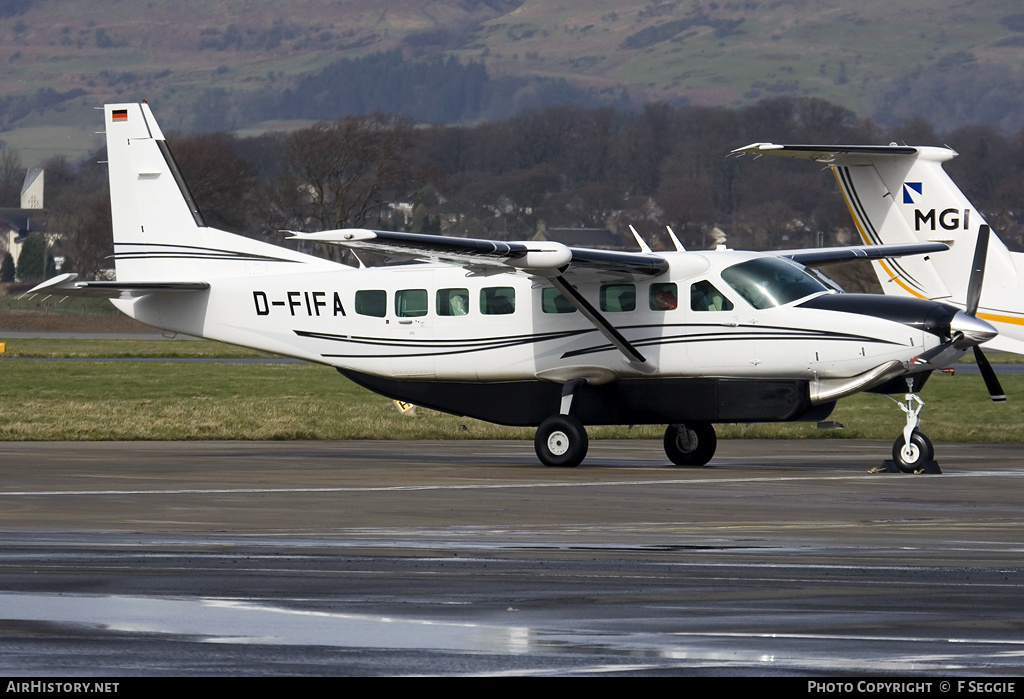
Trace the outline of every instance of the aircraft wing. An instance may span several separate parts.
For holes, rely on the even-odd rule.
[[[872,260],[947,251],[950,247],[944,243],[912,243],[907,244],[873,245],[838,247],[800,249],[796,250],[767,251],[767,253],[788,258],[805,265],[824,265],[860,259]]]
[[[614,279],[633,279],[657,276],[668,270],[668,264],[660,255],[638,252],[620,252],[570,247],[551,241],[506,242],[423,234],[354,229],[339,229],[307,234],[292,232],[295,239],[337,244],[358,250],[386,253],[403,259],[438,262],[462,266],[482,273],[521,269],[527,273],[550,278],[562,275],[575,279],[587,276]]]
[[[915,147],[892,145],[886,146],[842,145],[791,145],[768,143],[754,143],[732,151],[733,155],[768,155],[813,160],[831,165],[856,164],[859,156],[904,156],[916,154],[919,150]]]
[[[667,260],[655,254],[644,252],[618,252],[569,247],[557,242],[547,241],[507,242],[361,229],[341,229],[308,234],[294,233],[293,238],[343,245],[354,249],[388,253],[408,259],[439,262],[462,266],[473,272],[482,274],[520,270],[528,274],[547,278],[577,310],[623,354],[629,365],[644,373],[652,373],[656,369],[587,299],[574,288],[574,283],[590,280],[630,280],[657,276],[669,270]]]
[[[134,298],[157,292],[191,292],[209,289],[209,284],[204,282],[130,282],[108,281],[76,281],[78,274],[68,273],[48,280],[29,290],[25,295],[45,292],[49,294],[115,299],[120,298]]]

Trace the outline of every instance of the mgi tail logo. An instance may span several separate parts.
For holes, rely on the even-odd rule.
[[[936,231],[936,220],[941,228],[949,231],[961,229],[968,230],[969,226],[970,209],[961,210],[953,208],[943,209],[937,216],[935,208],[924,211],[915,207],[914,214],[914,225],[915,231],[920,231],[923,224],[927,225],[931,231]],[[917,198],[923,197],[923,182],[905,182],[902,187],[902,203],[907,204],[915,204]]]
[[[923,182],[905,182],[902,187],[903,197],[903,204],[911,204],[915,203],[912,192],[916,192],[918,196],[922,194],[923,186]]]

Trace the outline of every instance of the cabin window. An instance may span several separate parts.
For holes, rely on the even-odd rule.
[[[678,296],[677,285],[674,283],[655,283],[650,285],[649,298],[649,306],[650,310],[661,311],[675,310],[678,305]]]
[[[491,315],[503,315],[515,313],[515,289],[512,287],[489,287],[481,289],[480,294],[480,307],[481,313]]]
[[[566,297],[556,288],[549,287],[542,289],[542,311],[545,313],[551,313],[555,314],[564,313],[573,313],[577,310]]]
[[[376,317],[385,317],[387,306],[387,293],[383,290],[358,290],[355,295],[355,310],[357,314]]]
[[[600,288],[600,307],[602,311],[611,312],[623,312],[636,310],[636,293],[634,284],[610,284],[604,285]]]
[[[756,309],[763,309],[781,306],[806,297],[830,290],[807,271],[802,265],[778,257],[759,257],[732,266],[722,271],[722,279],[739,294],[743,299]]]
[[[454,288],[450,289],[441,289],[436,292],[436,311],[439,316],[463,316],[468,314],[469,302],[469,294],[468,289],[462,288]]]
[[[731,311],[734,307],[732,302],[714,286],[710,281],[705,280],[696,283],[691,286],[690,293],[690,308],[694,311]]]
[[[395,298],[395,312],[398,317],[420,317],[427,315],[427,302],[428,297],[426,289],[409,289],[397,291]]]

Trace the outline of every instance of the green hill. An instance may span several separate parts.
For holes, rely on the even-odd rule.
[[[421,120],[465,121],[503,117],[515,110],[567,100],[620,105],[658,100],[705,105],[738,105],[781,94],[819,97],[877,120],[895,122],[921,113],[941,132],[966,123],[991,123],[1013,132],[1023,126],[1024,13],[1015,0],[867,0],[854,4],[832,0],[753,1],[517,0],[296,0],[286,5],[265,0],[182,0],[172,3],[119,0],[7,0],[0,3],[0,57],[6,78],[0,82],[0,139],[21,150],[27,164],[57,152],[81,154],[95,145],[96,118],[89,108],[113,100],[148,99],[159,107],[162,124],[178,129],[287,128],[295,120],[341,115],[312,113],[311,104],[335,111],[353,103],[352,93],[333,94],[347,85],[361,96],[373,91],[350,76],[357,74],[379,88],[381,104],[393,111],[395,103]],[[354,63],[381,54],[399,57],[389,62]],[[376,101],[358,107],[370,112]]]

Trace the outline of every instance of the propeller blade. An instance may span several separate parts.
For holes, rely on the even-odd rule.
[[[968,289],[966,303],[966,313],[972,316],[976,314],[979,303],[983,280],[990,234],[990,229],[987,224],[980,226]]]
[[[984,380],[993,402],[1005,402],[1006,396],[994,370],[979,346],[975,345],[973,349],[979,370]]]

